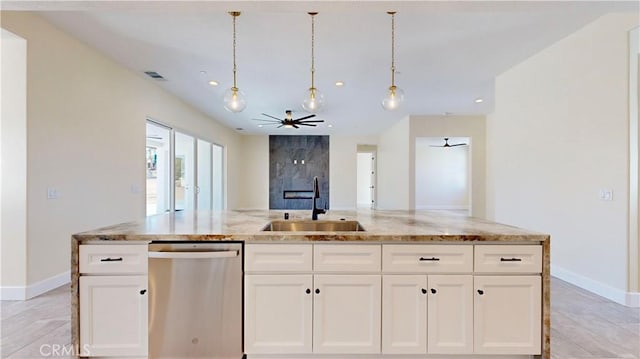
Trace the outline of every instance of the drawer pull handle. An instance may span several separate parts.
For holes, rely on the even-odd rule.
[[[315,292],[316,294],[320,294],[320,289],[316,289]]]
[[[100,259],[101,262],[119,262],[123,261],[123,259],[122,257],[114,258],[109,257],[107,258]]]
[[[422,287],[421,291],[423,294],[427,294],[427,290],[423,288]]]
[[[479,295],[483,295],[484,293],[484,291],[480,289],[477,290],[477,291]]]
[[[436,294],[437,292],[437,290],[435,288],[431,288],[431,292],[432,294]]]
[[[505,258],[501,257],[500,260],[502,262],[519,262],[523,260],[520,258]]]
[[[140,290],[140,294],[143,295],[148,291],[145,289],[142,290]]]
[[[420,257],[419,260],[422,261],[440,261],[440,258],[434,257],[428,258]]]
[[[311,291],[308,287],[306,290],[306,294],[310,294],[311,292]]]

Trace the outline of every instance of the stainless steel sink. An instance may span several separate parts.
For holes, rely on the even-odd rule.
[[[285,221],[272,221],[262,228],[262,231],[310,231],[333,232],[366,231],[358,221],[333,221],[327,220],[323,221],[321,220],[317,221],[305,220],[287,220]]]

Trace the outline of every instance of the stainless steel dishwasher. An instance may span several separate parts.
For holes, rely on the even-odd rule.
[[[197,358],[220,359],[243,359],[242,332],[242,301],[243,263],[242,244],[237,242],[202,242],[196,243],[152,242],[149,247],[149,358]]]

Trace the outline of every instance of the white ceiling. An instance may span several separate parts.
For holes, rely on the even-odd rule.
[[[613,11],[638,11],[638,1],[617,2],[485,1],[452,2],[442,1],[375,2],[221,1],[110,2],[102,1],[76,2],[4,2],[3,8],[37,9],[51,22],[108,55],[141,76],[148,70],[157,71],[168,80],[157,84],[231,128],[243,128],[242,133],[261,134],[377,134],[407,115],[487,114],[493,110],[494,80],[496,76],[604,14]],[[261,112],[283,117],[285,109],[293,109],[295,118],[305,115],[300,105],[310,82],[310,21],[307,11],[319,11],[316,20],[316,85],[325,95],[327,107],[318,117],[327,121],[316,128],[295,130],[269,127],[259,128],[253,118],[263,118]],[[226,13],[231,10],[241,10],[242,14],[238,19],[238,86],[247,94],[248,106],[244,112],[234,115],[223,108],[222,95],[232,82],[232,18]],[[396,17],[396,84],[406,92],[405,106],[394,112],[383,111],[380,102],[390,84],[390,18],[386,10],[398,10]],[[333,84],[339,80],[346,82],[344,87],[338,88]],[[216,88],[207,83],[212,79],[221,83]],[[480,104],[473,102],[479,96],[486,100]]]

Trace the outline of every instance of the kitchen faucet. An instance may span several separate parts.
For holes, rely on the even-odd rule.
[[[326,213],[326,210],[321,208],[317,208],[316,204],[316,200],[320,197],[320,193],[318,183],[318,178],[316,175],[314,178],[314,190],[313,201],[312,216],[312,220],[318,220],[318,214],[322,214]]]

